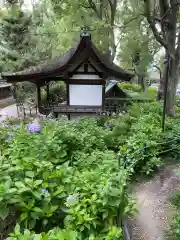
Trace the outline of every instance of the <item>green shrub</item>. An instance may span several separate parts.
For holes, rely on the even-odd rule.
[[[126,83],[121,83],[119,84],[121,89],[125,91],[132,92],[141,92],[141,87],[140,86],[136,84]]]
[[[155,103],[149,103],[133,104],[129,112],[130,117],[131,121],[131,126],[129,130],[129,136],[126,140],[124,144],[120,148],[119,155],[121,159],[121,164],[123,161],[127,161],[127,165],[130,166],[133,164],[133,171],[137,174],[150,174],[159,167],[162,163],[160,157],[159,159],[159,154],[162,150],[163,146],[158,143],[163,142],[164,136],[161,129],[161,115],[162,109],[159,103],[153,102]]]
[[[49,103],[56,103],[57,105],[57,102],[61,103],[65,101],[66,99],[66,87],[64,83],[60,82],[61,83],[55,83],[57,84],[50,85],[49,90]],[[46,87],[42,92],[42,103],[46,104],[47,102],[47,98]]]
[[[134,203],[128,193],[126,188],[129,177],[127,171],[123,169],[119,171],[117,155],[113,152],[108,150],[103,138],[111,131],[98,126],[95,120],[81,119],[83,120],[70,122],[66,121],[62,122],[46,122],[39,134],[27,132],[26,127],[22,125],[19,129],[13,130],[11,127],[11,132],[13,137],[4,148],[3,153],[0,170],[0,230],[4,239],[17,222],[22,230],[20,234],[20,239],[34,239],[34,236],[41,240],[45,235],[48,239],[58,239],[58,236],[67,233],[66,229],[71,229],[73,233],[72,239],[76,239],[76,232],[81,239],[98,239],[106,240],[123,239],[122,230],[117,228],[117,214],[118,210],[121,218],[132,214],[134,210]],[[56,231],[53,238],[49,235],[49,231],[57,227],[62,228]],[[14,221],[9,226],[9,218],[13,217]],[[14,239],[12,234],[10,239]]]
[[[180,238],[180,190],[178,190],[171,199],[171,203],[176,207],[177,211],[173,220],[171,223],[171,228],[167,235],[168,235],[169,238],[167,239],[179,240]]]
[[[105,136],[104,140],[107,147],[109,149],[113,150],[117,152],[118,151],[120,146],[124,144],[129,136],[129,132],[133,121],[132,120],[130,116],[126,115],[125,116],[121,116],[113,118],[110,118],[106,123],[106,127],[109,127],[112,131],[105,135]]]
[[[142,92],[140,93],[139,97],[144,98],[156,100],[157,96],[157,90],[153,88],[150,87],[146,90],[148,91]]]
[[[31,98],[35,100],[36,98],[36,85],[32,83],[28,82],[24,82],[16,84],[16,88],[15,95],[16,95],[15,97],[18,102],[24,102],[26,98]]]
[[[37,234],[27,229],[25,229],[23,233],[21,233],[19,225],[17,225],[15,229],[14,233],[10,234],[10,237],[6,240],[15,240],[19,239],[26,240],[36,240],[34,239],[42,240],[46,239],[47,240],[61,240],[59,239],[66,240],[77,240],[82,239],[81,236],[81,234],[76,231],[74,231],[70,229],[64,229],[56,228],[51,230],[47,233],[45,233]],[[112,226],[104,232],[104,234],[99,233],[97,237],[92,234],[87,238],[85,239],[90,240],[111,240],[122,239],[122,233],[121,229],[117,228],[116,226]]]
[[[22,233],[19,225],[16,225],[14,232],[15,233],[11,233],[9,238],[6,239],[9,240],[15,240],[19,239],[26,240],[32,240],[36,239],[41,240],[45,239],[52,240],[56,240],[60,239],[67,240],[74,240],[78,239],[78,235],[76,231],[73,231],[69,229],[62,229],[56,228],[51,230],[46,234],[47,233],[37,234],[36,233],[27,229],[25,229]]]
[[[59,235],[64,239],[103,240],[123,239],[122,229],[117,227],[117,211],[121,219],[134,213],[134,202],[129,194],[128,184],[131,179],[131,175],[150,174],[162,164],[162,152],[174,146],[176,150],[172,150],[170,154],[176,154],[178,141],[168,143],[180,135],[180,124],[178,119],[166,119],[166,132],[162,134],[161,127],[162,104],[153,102],[149,103],[133,104],[126,115],[95,119],[84,118],[80,120],[72,121],[61,120],[57,121],[43,121],[41,133],[29,133],[24,123],[17,129],[12,126],[0,126],[1,134],[0,140],[1,145],[0,188],[0,231],[4,240],[12,230],[18,222],[21,230],[18,236],[19,239],[59,239]],[[126,160],[127,170],[121,166]],[[15,235],[11,235],[9,239],[15,239]],[[17,228],[13,234],[17,234]]]

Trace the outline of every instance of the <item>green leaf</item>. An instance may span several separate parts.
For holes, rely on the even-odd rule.
[[[57,210],[58,208],[59,207],[54,205],[52,206],[51,206],[50,210],[51,208],[51,212],[53,212]]]
[[[29,223],[29,229],[33,229],[34,228],[36,224],[36,220],[34,219],[32,219]]]
[[[33,238],[33,240],[42,240],[42,238],[41,234],[36,234]],[[45,240],[45,239],[44,238],[44,240]]]
[[[6,204],[0,204],[0,218],[3,220],[5,220],[9,213],[9,209]]]
[[[33,178],[35,176],[34,172],[30,171],[28,171],[24,174],[28,177]]]
[[[43,180],[37,180],[34,182],[34,186],[38,186],[42,184]]]
[[[42,209],[37,207],[36,207],[31,210],[37,213],[42,213]]]
[[[15,181],[15,185],[16,187],[22,189],[20,188],[25,188],[25,186],[21,181],[17,181],[16,183]]]
[[[28,215],[28,213],[26,212],[22,213],[20,216],[20,220],[23,221],[26,219],[27,219]]]
[[[48,223],[48,219],[44,219],[43,221],[43,225],[46,226]]]
[[[16,224],[14,231],[16,235],[19,235],[20,233],[20,225],[18,224]]]
[[[108,212],[106,211],[107,212],[103,212],[103,220],[107,218],[108,216]]]
[[[35,198],[40,200],[41,198],[41,193],[37,191],[33,191],[32,194],[33,194]]]

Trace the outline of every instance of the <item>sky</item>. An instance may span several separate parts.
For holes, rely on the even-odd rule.
[[[24,0],[24,4],[25,6],[23,7],[30,9],[32,4],[31,5],[32,0]],[[5,0],[0,0],[0,8],[3,7]]]

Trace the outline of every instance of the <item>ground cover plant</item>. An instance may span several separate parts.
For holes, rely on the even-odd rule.
[[[126,115],[94,119],[85,119],[73,121],[62,120],[58,121],[48,120],[38,124],[27,124],[15,125],[11,122],[1,123],[0,129],[1,133],[0,138],[1,163],[0,170],[0,215],[1,221],[0,225],[1,239],[9,238],[14,239],[90,239],[100,240],[123,239],[123,232],[120,223],[123,218],[133,214],[136,209],[128,187],[130,182],[135,175],[150,175],[163,164],[163,152],[178,159],[177,142],[173,140],[179,135],[179,119],[167,119],[166,132],[161,133],[161,122],[162,106],[158,103],[151,103],[133,104]],[[167,149],[175,147],[171,152]]]
[[[180,190],[177,190],[173,196],[172,196],[170,200],[171,202],[174,206],[176,210],[176,213],[171,223],[171,227],[169,232],[168,230],[167,236],[168,240],[176,240],[180,239]]]
[[[127,171],[123,169],[119,171],[118,159],[116,154],[108,149],[104,141],[104,136],[110,131],[96,125],[94,121],[85,120],[81,122],[47,122],[40,126],[35,124],[23,125],[14,127],[2,124],[1,129],[3,133],[1,140],[5,144],[1,145],[0,192],[0,217],[2,221],[0,225],[1,239],[6,238],[8,233],[12,232],[9,239],[117,239],[123,239],[123,234],[121,228],[117,227],[121,218],[128,215],[132,214],[134,210],[134,203],[128,193],[126,188],[128,179]],[[15,227],[14,233],[13,226]]]

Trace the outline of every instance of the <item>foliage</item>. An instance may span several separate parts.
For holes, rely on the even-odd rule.
[[[29,229],[25,229],[23,233],[22,233],[19,225],[16,225],[14,233],[11,233],[9,238],[6,239],[10,240],[14,240],[18,239],[27,240],[31,240],[36,239],[41,240],[45,239],[52,240],[58,239],[69,240],[74,240],[78,239],[78,237],[77,232],[73,231],[69,229],[68,230],[64,230],[57,228],[51,230],[47,233],[37,234],[28,230]]]
[[[140,96],[142,98],[146,98],[149,99],[147,98],[151,99],[156,100],[157,96],[157,90],[153,88],[149,87],[146,91],[141,93]]]
[[[160,116],[151,112],[150,113],[139,117],[138,122],[134,123],[131,128],[130,131],[132,134],[128,139],[124,145],[120,148],[120,152],[119,154],[122,160],[123,161],[125,157],[129,165],[134,164],[133,168],[136,173],[140,173],[149,175],[155,169],[160,166],[161,162],[159,158],[157,158],[160,151],[162,147],[161,145],[157,145],[157,143],[161,142],[163,140],[161,140],[163,136],[161,130],[160,119],[161,121]]]
[[[128,83],[120,83],[119,86],[120,84],[120,88],[122,88],[122,90],[130,92],[140,92],[141,91],[141,87],[139,85]]]
[[[132,120],[130,116],[118,116],[120,117],[108,118],[110,119],[106,120],[105,127],[113,130],[108,134],[105,137],[105,142],[108,148],[113,150],[117,152],[119,149],[119,147],[125,143],[130,134],[131,124],[132,126]]]
[[[7,235],[5,231],[9,223],[8,219],[13,215],[14,217],[12,222],[7,231],[12,231],[11,227],[13,227],[17,222],[25,233],[19,236],[23,239],[27,237],[31,239],[36,236],[32,233],[43,235],[40,237],[47,236],[47,239],[51,239],[48,231],[58,226],[63,229],[69,229],[78,233],[81,239],[107,239],[112,240],[116,238],[122,239],[122,234],[121,229],[117,229],[117,212],[118,210],[121,218],[128,215],[132,214],[134,210],[133,202],[126,189],[128,179],[128,175],[126,170],[119,171],[117,155],[113,152],[108,150],[104,141],[105,136],[110,130],[97,126],[96,121],[84,119],[80,121],[68,122],[60,122],[52,121],[44,123],[41,133],[37,134],[29,133],[24,125],[16,129],[9,126],[4,126],[5,131],[11,133],[11,138],[7,140],[7,145],[1,146],[2,156],[0,171],[1,180],[0,183],[0,204],[1,232]],[[58,232],[53,233],[55,238],[60,235],[69,231],[59,229]],[[5,135],[2,141],[6,140],[7,135]],[[10,239],[14,239],[12,234]]]
[[[64,120],[58,121],[52,120],[41,122],[41,133],[30,133],[25,124],[16,127],[10,124],[6,125],[1,124],[1,133],[0,145],[1,149],[0,184],[0,216],[1,220],[0,229],[3,239],[11,232],[10,239],[14,240],[17,234],[19,239],[63,239],[106,240],[123,239],[122,229],[118,227],[117,215],[121,219],[134,213],[134,202],[129,193],[128,185],[134,176],[143,174],[150,175],[162,164],[163,152],[167,151],[165,156],[169,154],[167,150],[179,142],[171,142],[180,135],[179,119],[167,119],[166,132],[162,134],[161,127],[162,104],[155,102],[149,103],[133,104],[126,115],[94,119],[83,118],[79,120],[69,121]],[[13,228],[17,224],[17,226],[13,233]],[[170,152],[175,154],[176,149]]]
[[[177,190],[173,197],[171,199],[171,203],[176,207],[177,211],[173,220],[171,224],[171,228],[169,232],[168,231],[168,235],[169,239],[176,240],[178,240],[180,237],[180,210],[179,212],[180,206],[180,190]]]
[[[20,228],[19,225],[17,225],[14,233],[10,234],[11,237],[7,238],[7,240],[14,240],[18,238],[18,239],[31,240],[36,239],[41,240],[45,239],[50,240],[60,240],[58,239],[67,240],[76,240],[81,239],[81,236],[77,232],[70,229],[63,229],[55,228],[51,230],[47,233],[36,234],[33,232],[31,232],[27,229],[25,229],[23,233],[20,232]],[[91,240],[105,240],[122,239],[122,233],[120,229],[114,226],[106,230],[106,237],[100,234],[96,237],[92,235],[89,235],[91,236],[86,239]]]
[[[147,22],[143,16],[142,4],[137,0],[131,1],[133,0],[126,0],[122,2],[122,6],[120,10],[121,20],[124,26],[125,27],[121,29],[121,33],[118,37],[120,42],[119,47],[120,50],[117,57],[122,64],[124,68],[129,69],[134,69],[137,74],[145,77],[147,75],[147,71],[150,66],[153,62],[155,53],[159,50],[159,45],[154,38],[153,34],[149,29]]]
[[[64,83],[62,82],[58,83],[54,83],[50,84],[49,89],[49,103],[57,103],[57,102],[61,103],[65,101],[66,99],[66,87]],[[47,94],[46,89],[45,87],[43,92],[42,90],[42,96],[41,94],[42,102],[43,103],[45,104],[47,101]]]
[[[157,90],[153,88],[149,87],[145,92],[142,92],[142,90],[140,86],[140,85],[128,83],[121,83],[119,84],[121,88],[121,89],[128,93],[132,98],[133,99],[151,99],[156,100],[157,94]]]
[[[11,53],[7,52],[3,52],[3,54],[1,57],[1,63],[2,67],[1,71],[8,71],[17,70],[23,67],[23,66],[27,66],[28,59],[24,57],[24,60],[23,58],[20,54],[24,53],[25,54],[28,43],[27,32],[31,21],[29,15],[26,13],[22,12],[20,6],[17,4],[12,4],[14,5],[8,7],[6,10],[2,10],[1,26],[2,36],[3,41],[6,43],[11,51]]]

